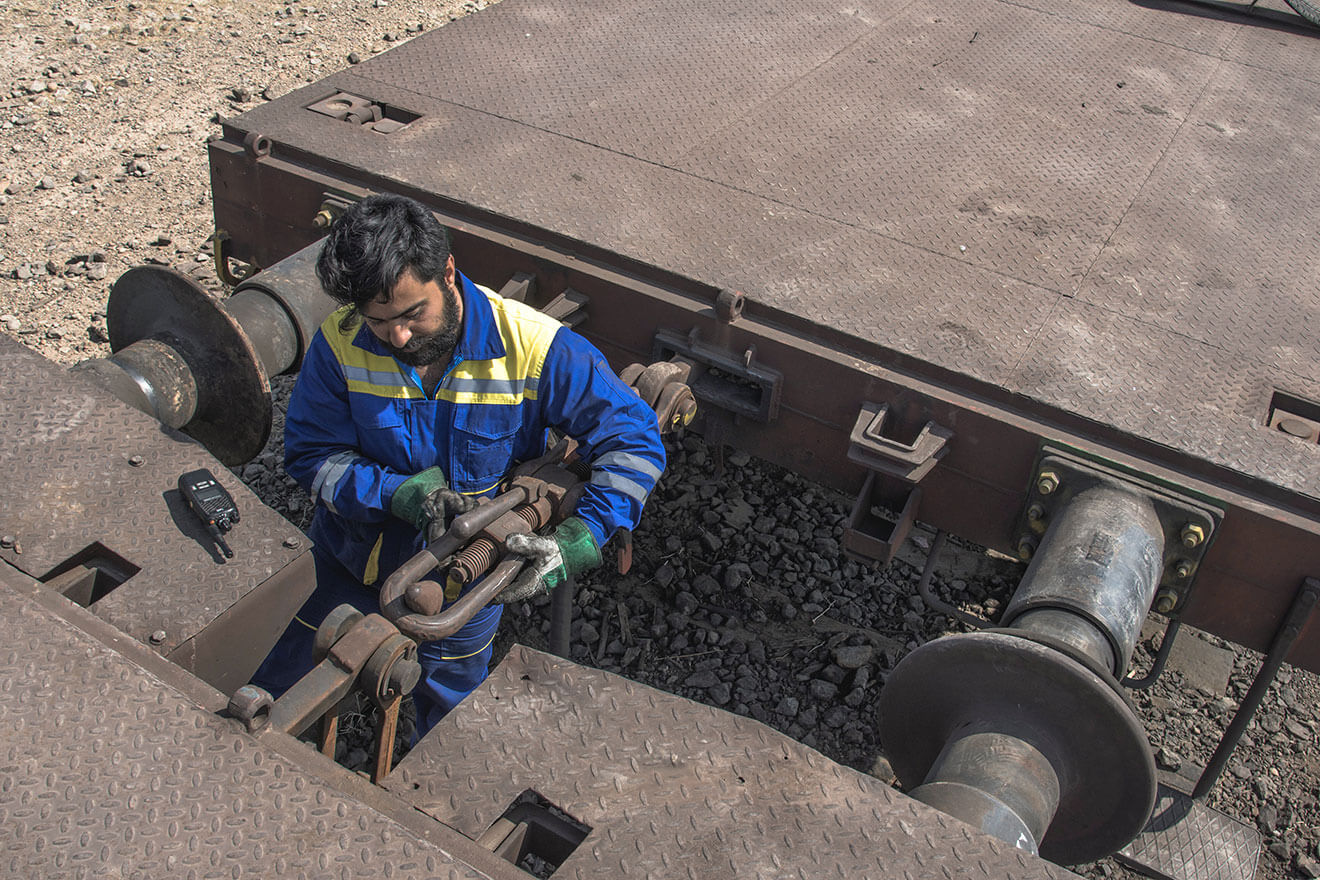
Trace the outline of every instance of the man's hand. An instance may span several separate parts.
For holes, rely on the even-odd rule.
[[[432,543],[446,532],[454,517],[472,509],[474,502],[469,498],[449,488],[442,468],[432,467],[407,479],[395,492],[390,503],[390,511],[396,517],[412,524],[426,535],[427,542]]]
[[[599,565],[601,561],[600,548],[582,520],[574,516],[567,519],[557,527],[552,536],[543,537],[532,534],[512,534],[506,541],[506,548],[513,553],[527,557],[528,564],[515,580],[492,601],[498,604],[506,604],[548,594],[571,576]]]

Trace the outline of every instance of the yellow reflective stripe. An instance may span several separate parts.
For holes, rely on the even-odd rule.
[[[522,303],[503,299],[493,292],[482,288],[490,305],[499,335],[505,347],[504,358],[462,361],[441,384],[437,395],[439,399],[458,404],[518,405],[524,401],[537,399],[537,386],[549,346],[561,325],[558,321]],[[483,387],[489,390],[470,390]]]
[[[363,584],[369,586],[376,582],[379,572],[379,558],[383,543],[384,533],[383,530],[378,537],[370,553],[363,575]]]
[[[375,385],[360,381],[348,380],[345,385],[348,391],[382,398],[395,399],[426,399],[422,390],[414,386],[403,387]]]
[[[465,659],[480,653],[492,644],[495,638],[495,634],[492,634],[491,638],[480,648],[466,655],[456,656],[450,656],[442,655],[441,660],[456,660]]]
[[[402,373],[397,362],[393,357],[375,354],[352,344],[361,326],[360,317],[351,322],[346,329],[339,324],[353,307],[345,306],[335,311],[321,324],[320,329],[336,359],[343,366],[347,391],[393,399],[424,399],[424,393],[412,381],[410,377]],[[370,374],[386,377],[388,381],[371,381]]]

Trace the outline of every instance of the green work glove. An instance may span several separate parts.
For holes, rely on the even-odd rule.
[[[474,504],[471,499],[449,488],[443,471],[439,466],[429,468],[407,479],[395,492],[391,499],[390,508],[392,515],[415,526],[419,530],[426,534],[427,542],[432,543],[445,533],[454,517],[471,510]]]
[[[571,516],[557,527],[552,536],[544,537],[533,534],[512,534],[506,541],[506,548],[513,553],[527,557],[528,564],[515,580],[492,601],[498,604],[505,604],[547,594],[571,576],[598,566],[601,562],[600,548],[584,522],[576,516]]]

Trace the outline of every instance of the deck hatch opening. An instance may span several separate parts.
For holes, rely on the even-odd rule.
[[[1314,443],[1320,443],[1320,404],[1285,392],[1276,390],[1272,396],[1267,420],[1267,424],[1270,429],[1282,432],[1288,436]]]
[[[83,607],[91,607],[140,571],[140,568],[112,551],[99,542],[95,542],[57,565],[48,574],[38,579],[41,583]]]
[[[521,793],[478,840],[479,844],[534,877],[550,878],[593,829],[552,804],[537,792],[529,789]]]

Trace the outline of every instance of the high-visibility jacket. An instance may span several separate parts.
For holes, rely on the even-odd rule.
[[[366,585],[376,585],[425,544],[416,528],[388,514],[393,492],[410,476],[437,465],[442,468],[454,490],[474,496],[491,494],[514,464],[543,454],[549,427],[578,440],[581,457],[592,466],[592,475],[576,511],[600,546],[620,527],[633,529],[666,464],[655,413],[613,373],[601,353],[584,338],[530,307],[504,298],[458,274],[464,327],[448,370],[428,400],[416,369],[397,361],[359,318],[344,324],[349,308],[338,310],[325,320],[310,344],[288,407],[285,433],[286,469],[317,503],[309,536]]]

